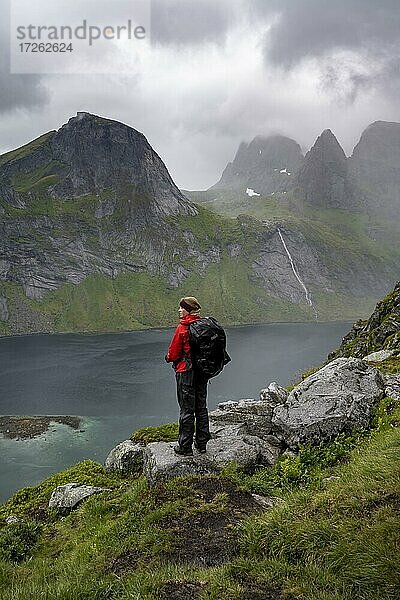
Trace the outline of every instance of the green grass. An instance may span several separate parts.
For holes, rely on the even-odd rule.
[[[166,424],[154,427],[146,427],[135,431],[131,436],[131,440],[138,444],[145,445],[152,442],[158,442],[162,441],[167,442],[172,442],[178,440],[179,424],[177,423],[173,423],[171,424]]]
[[[147,272],[121,274],[112,279],[99,274],[89,276],[79,285],[67,284],[57,290],[49,292],[41,301],[26,300],[20,293],[21,299],[35,310],[51,317],[55,331],[65,332],[72,331],[116,331],[140,329],[159,326],[172,326],[177,323],[177,306],[182,296],[191,295],[201,298],[205,314],[213,314],[225,324],[256,323],[275,321],[306,321],[312,319],[308,305],[293,306],[289,301],[279,300],[270,296],[248,278],[248,269],[244,261],[224,256],[220,262],[209,265],[203,277],[193,274],[189,276],[184,284],[175,289],[170,287],[162,277],[152,276]],[[157,304],[152,300],[158,298]]]
[[[47,505],[52,492],[58,485],[62,485],[73,482],[81,484],[112,488],[118,487],[122,481],[121,477],[117,475],[106,473],[104,467],[90,460],[86,460],[73,466],[66,470],[53,475],[37,486],[24,488],[15,493],[10,500],[0,506],[0,523],[4,524],[4,520],[7,516],[14,515],[20,517],[26,517]]]
[[[226,472],[238,480],[233,484],[223,476],[177,478],[149,489],[143,477],[133,478],[106,474],[103,468],[89,461],[51,478],[39,486],[15,495],[2,509],[1,517],[11,514],[26,515],[21,524],[7,525],[0,521],[0,597],[5,600],[25,600],[41,597],[60,600],[105,599],[112,600],[133,598],[149,600],[166,597],[163,590],[183,590],[179,598],[196,598],[190,590],[196,589],[203,600],[241,600],[279,598],[285,600],[397,600],[400,570],[398,549],[400,492],[400,437],[398,404],[386,398],[379,406],[372,431],[359,438],[339,436],[332,443],[316,448],[302,448],[299,458],[271,470],[264,469],[250,477],[231,469]],[[55,486],[72,480],[108,487],[108,492],[89,498],[66,517],[50,511],[45,518],[39,511]],[[245,505],[251,498],[246,489],[281,498],[273,508],[249,515]],[[201,559],[218,550],[222,552],[211,565]],[[154,438],[155,430],[141,433],[147,441]]]
[[[240,541],[243,558],[231,571],[246,572],[246,578],[259,577],[280,583],[297,597],[309,600],[349,600],[353,598],[368,600],[390,600],[398,597],[400,565],[397,547],[400,531],[398,515],[400,496],[400,474],[398,457],[400,448],[399,429],[389,429],[374,436],[367,445],[353,451],[349,463],[336,469],[336,478],[326,483],[325,489],[310,489],[294,494],[266,515],[250,520],[240,528]]]
[[[382,372],[386,374],[395,374],[400,373],[400,356],[392,356],[380,362],[374,362],[369,364],[376,367]]]
[[[54,131],[50,131],[25,145],[15,150],[6,153],[0,156],[0,165],[11,163],[27,156],[37,149],[45,145],[49,142],[51,138],[56,132]]]
[[[12,178],[12,186],[14,190],[21,193],[32,192],[39,192],[44,193],[50,185],[57,183],[59,179],[59,176],[53,172],[62,169],[62,164],[52,160],[51,162],[35,169],[33,171],[27,172],[20,171],[15,173]]]

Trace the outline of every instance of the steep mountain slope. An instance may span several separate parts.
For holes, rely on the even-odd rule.
[[[50,198],[66,199],[90,195],[98,196],[112,186],[114,193],[122,193],[126,195],[128,213],[132,202],[136,199],[149,201],[146,211],[169,215],[177,212],[183,214],[196,214],[195,208],[189,204],[187,200],[174,184],[163,162],[150,145],[143,134],[119,122],[98,117],[89,113],[80,112],[57,131],[52,131],[18,150],[3,155],[0,159],[0,182],[2,199],[15,208],[28,208],[40,192],[47,192]],[[107,212],[112,210],[112,197],[107,204]]]
[[[364,200],[370,212],[375,213],[384,212],[400,218],[400,123],[377,121],[368,126],[362,134],[360,140],[354,149],[349,161],[349,166],[352,177],[363,194]]]
[[[7,334],[43,331],[104,331],[173,324],[178,297],[188,294],[199,295],[206,310],[228,323],[287,321],[362,317],[370,310],[384,290],[389,289],[397,278],[397,254],[383,245],[376,247],[366,235],[355,236],[354,227],[345,222],[340,230],[333,228],[323,218],[314,223],[308,216],[291,209],[292,196],[287,192],[285,205],[279,200],[260,219],[236,214],[234,219],[212,213],[188,200],[173,182],[164,164],[141,133],[123,124],[86,113],[79,113],[57,131],[51,131],[23,147],[0,156],[0,333]],[[265,198],[245,196],[249,202],[265,203]]]
[[[296,177],[293,188],[295,196],[313,206],[325,208],[348,208],[355,205],[355,191],[349,176],[347,159],[343,150],[333,133],[327,128],[317,139],[314,145],[306,155],[303,165]]]
[[[367,319],[356,322],[353,327],[343,339],[340,347],[329,355],[329,359],[331,360],[340,356],[353,356],[362,358],[371,353],[382,350],[388,350],[393,357],[398,357],[396,361],[400,361],[400,280],[396,285],[393,291],[388,294],[384,299],[378,302],[371,316]]]
[[[221,177],[220,181],[210,188],[212,192],[228,189],[246,193],[246,189],[253,190],[254,193],[264,195],[270,194],[276,191],[283,191],[291,187],[291,180],[303,162],[303,157],[300,146],[295,141],[283,136],[273,136],[267,137],[257,136],[249,143],[241,143],[233,161],[227,165]]]

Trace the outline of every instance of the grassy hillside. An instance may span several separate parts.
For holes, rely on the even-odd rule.
[[[329,272],[343,271],[348,279],[354,270],[370,265],[372,271],[384,272],[388,265],[396,265],[397,256],[392,244],[375,246],[367,236],[356,231],[360,225],[348,225],[344,215],[335,219],[343,222],[343,230],[335,229],[324,220],[312,220],[292,214],[271,217],[267,228],[256,218],[246,215],[230,219],[200,207],[198,215],[166,219],[166,227],[170,227],[175,242],[165,249],[162,245],[161,231],[149,227],[136,233],[132,246],[126,246],[126,239],[116,240],[113,248],[119,261],[122,255],[128,262],[144,266],[142,248],[146,246],[146,235],[152,242],[152,249],[162,254],[163,268],[174,264],[173,248],[193,247],[207,255],[214,247],[216,254],[201,271],[200,261],[188,252],[180,265],[190,273],[181,285],[174,288],[165,276],[150,274],[148,270],[136,273],[125,273],[112,278],[100,273],[91,274],[79,284],[69,283],[49,293],[41,300],[29,300],[21,287],[14,283],[0,281],[0,296],[6,298],[10,317],[8,322],[0,320],[0,334],[27,333],[34,332],[117,331],[175,324],[176,306],[182,295],[197,295],[208,313],[212,313],[226,324],[238,324],[283,321],[290,322],[314,320],[314,313],[305,300],[298,305],[282,295],[267,293],[262,280],[255,277],[252,268],[260,253],[263,236],[269,229],[273,233],[278,225],[285,227],[299,239],[305,239]],[[62,260],[68,269],[78,272],[81,266],[77,256],[62,256],[53,247],[67,248],[83,235],[83,244],[90,254],[102,256],[104,250],[100,245],[99,225],[94,215],[98,199],[88,195],[76,201],[48,199],[44,202],[40,195],[25,209],[8,208],[8,212],[18,213],[28,220],[45,215],[54,219],[54,224],[45,236],[37,227],[18,229],[10,241],[22,250],[40,252],[54,258],[58,274]],[[349,294],[339,290],[335,292],[309,284],[320,320],[359,319],[369,314],[377,299],[361,292]],[[111,235],[118,228],[119,210],[113,215],[102,219],[101,228],[104,235]],[[240,245],[240,253],[237,257],[229,250]],[[43,178],[42,172],[37,175],[39,183]]]
[[[36,487],[22,490],[0,508],[0,595],[3,600],[25,600],[42,597],[66,600],[131,598],[151,600],[162,598],[218,600],[282,599],[291,600],[394,600],[398,598],[400,563],[398,550],[400,485],[400,407],[386,398],[380,405],[371,433],[340,436],[328,445],[312,449],[304,447],[296,458],[285,457],[272,469],[245,476],[232,466],[220,476],[178,478],[150,490],[143,477],[108,476],[100,465],[87,461],[53,477]],[[54,486],[72,481],[108,487],[108,492],[89,499],[68,516],[62,517],[45,507]],[[275,507],[266,511],[256,503],[250,492],[274,497]],[[23,517],[19,523],[5,525],[5,517],[11,514]],[[162,439],[163,427],[149,439]]]
[[[400,401],[387,397],[379,402],[370,430],[339,435],[329,443],[302,447],[297,455],[283,454],[273,468],[257,468],[253,473],[242,473],[233,463],[218,476],[193,476],[175,479],[151,488],[140,473],[127,476],[108,474],[102,466],[91,461],[85,461],[51,477],[38,486],[21,490],[0,507],[0,597],[4,600],[26,600],[34,598],[65,600],[163,599],[190,600],[397,600],[400,587],[400,559],[398,544],[400,537]],[[89,498],[68,515],[61,515],[47,505],[54,487],[71,482],[106,487],[107,491]],[[140,445],[159,440],[169,441],[177,439],[177,424],[135,431],[131,438]],[[387,333],[387,316],[396,309],[393,293],[379,303],[370,321]],[[400,357],[396,354],[376,365],[384,373],[400,373]],[[267,509],[252,494],[268,498],[272,508]],[[6,519],[13,515],[20,519],[7,525]]]

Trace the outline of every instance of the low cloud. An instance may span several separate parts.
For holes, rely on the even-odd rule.
[[[166,45],[196,45],[204,43],[211,43],[223,44],[228,30],[234,18],[236,0],[198,0],[194,1],[188,0],[151,0],[151,35],[152,43]]]
[[[284,0],[265,2],[258,0],[252,0],[250,12],[254,20],[264,20],[273,23],[264,38],[263,49],[266,68],[273,66],[286,70],[294,70],[304,61],[319,61],[321,74],[320,81],[329,90],[342,101],[352,103],[367,87],[378,87],[383,88],[393,86],[393,77],[397,78],[395,85],[396,89],[400,80],[397,65],[400,58],[400,5],[397,0],[337,0],[333,3],[326,0]]]

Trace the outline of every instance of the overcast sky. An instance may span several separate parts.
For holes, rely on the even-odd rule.
[[[49,130],[58,128],[77,112],[83,110],[121,121],[144,133],[151,144],[164,161],[177,185],[184,189],[206,189],[218,180],[227,162],[232,160],[241,140],[251,140],[255,135],[282,134],[297,140],[306,151],[324,128],[331,128],[349,156],[365,127],[375,120],[400,121],[400,0],[229,0],[152,0],[151,44],[132,74],[119,75],[117,55],[115,74],[97,75],[10,75],[9,46],[9,14],[10,0],[0,0],[0,153],[13,149]],[[92,0],[97,16],[113,0]],[[74,12],[79,14],[79,0],[74,0]],[[47,0],[51,5],[62,0]],[[87,11],[81,17],[91,18]]]

